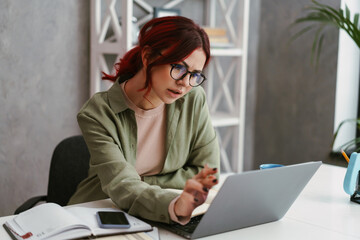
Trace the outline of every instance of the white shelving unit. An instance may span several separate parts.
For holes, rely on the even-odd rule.
[[[226,29],[227,34],[232,47],[211,49],[212,60],[207,68],[206,73],[208,80],[204,86],[206,92],[213,123],[219,137],[221,152],[221,167],[223,172],[241,172],[243,168],[245,120],[247,60],[249,5],[249,0],[204,0],[206,20],[206,26]],[[135,6],[146,12],[136,23],[139,28],[153,17],[153,6],[143,0],[91,0],[91,68],[90,95],[109,87],[112,83],[105,83],[101,79],[101,71],[108,72],[116,61],[126,52],[132,48],[132,38],[133,24],[132,19]],[[182,3],[187,0],[170,0],[161,7],[167,9],[176,7],[180,8]],[[106,55],[112,55],[114,60],[109,63]],[[121,16],[121,26],[119,22],[119,16]],[[112,33],[108,37],[110,28]]]

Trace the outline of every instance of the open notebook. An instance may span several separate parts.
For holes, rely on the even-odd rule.
[[[113,208],[93,208],[74,206],[64,208],[57,204],[53,203],[45,203],[32,208],[26,211],[21,213],[5,223],[3,226],[13,239],[29,240],[33,240],[52,239],[50,240],[74,239],[90,237],[97,237],[101,236],[136,232],[151,231],[153,227],[139,219],[125,213],[130,224],[130,228],[122,229],[105,229],[99,227],[96,218],[96,211],[121,211]]]

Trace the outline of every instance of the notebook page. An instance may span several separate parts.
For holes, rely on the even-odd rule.
[[[119,233],[133,232],[142,231],[148,231],[152,229],[150,225],[139,219],[130,215],[125,212],[125,214],[130,224],[130,228],[121,229],[117,228],[111,229],[100,228],[97,221],[96,216],[97,211],[120,211],[119,209],[113,208],[99,208],[77,207],[69,207],[65,209],[70,212],[76,216],[84,222],[91,228],[94,235],[96,236],[108,234]]]
[[[72,228],[75,226],[84,228],[88,236],[92,232],[78,219],[66,211],[60,206],[56,204],[51,203],[47,203],[35,207],[25,212],[21,213],[13,219],[14,222],[18,227],[22,232],[17,233],[21,235],[31,232],[33,236],[27,239],[31,240],[42,239],[64,231]]]

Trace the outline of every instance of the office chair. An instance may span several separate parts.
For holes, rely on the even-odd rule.
[[[51,161],[47,194],[48,195],[36,196],[29,199],[14,211],[16,215],[31,208],[40,202],[54,202],[64,207],[76,190],[78,184],[87,177],[88,173],[90,155],[86,144],[84,140],[83,136],[72,136],[61,141],[54,150]]]

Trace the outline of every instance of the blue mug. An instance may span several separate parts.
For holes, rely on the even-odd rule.
[[[283,167],[285,165],[277,164],[273,164],[269,163],[271,164],[262,164],[260,165],[260,169],[267,169],[279,167]]]

